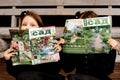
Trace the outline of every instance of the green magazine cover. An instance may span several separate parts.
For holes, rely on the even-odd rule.
[[[17,55],[12,58],[13,64],[14,65],[21,65],[25,64],[32,65],[45,63],[52,62],[56,62],[60,59],[58,51],[54,50],[54,47],[55,43],[54,45],[55,33],[55,26],[49,26],[47,27],[36,28],[27,30],[9,29],[11,37],[15,47],[14,46],[14,51],[16,54]]]
[[[87,54],[104,53],[108,53],[110,49],[110,47],[107,43],[107,41],[110,37],[111,39],[111,17],[109,16],[105,17],[98,17],[94,18],[78,19],[67,19],[65,23],[65,28],[64,37],[66,42],[67,43],[63,45],[63,53],[74,54]]]

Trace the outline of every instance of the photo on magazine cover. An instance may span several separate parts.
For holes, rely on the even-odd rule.
[[[110,47],[107,43],[107,41],[110,37],[111,39],[111,25],[110,18],[109,16],[107,17],[100,17],[94,18],[78,19],[67,19],[65,23],[65,25],[66,29],[64,33],[64,37],[66,41],[66,43],[67,44],[63,45],[63,51],[64,53],[85,54],[102,53],[108,53],[110,49]]]
[[[13,64],[14,65],[30,64],[31,65],[40,64],[50,62],[55,62],[59,60],[60,59],[59,54],[59,52],[55,50],[54,49],[55,31],[55,27],[53,26],[49,26],[51,27],[38,28],[26,30],[11,29],[9,30],[11,35],[12,40],[14,45],[14,51],[16,54],[17,55],[12,58]]]

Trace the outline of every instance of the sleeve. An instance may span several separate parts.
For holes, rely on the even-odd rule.
[[[6,64],[7,72],[11,75],[15,77],[17,74],[15,72],[13,64],[12,66],[12,61],[10,60],[5,60]]]
[[[61,59],[62,60],[60,60],[62,65],[61,66],[65,73],[68,73],[74,70],[75,69],[76,59],[73,59],[76,57],[74,55],[61,53],[60,55]]]
[[[107,57],[102,57],[104,58],[100,60],[103,62],[102,68],[103,67],[101,71],[102,71],[104,72],[100,72],[105,75],[109,75],[109,74],[113,73],[115,65],[116,54],[116,50],[112,49],[112,51],[111,49],[108,55],[105,56]]]

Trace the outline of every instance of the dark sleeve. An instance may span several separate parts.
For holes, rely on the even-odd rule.
[[[61,64],[61,66],[63,70],[67,73],[73,71],[75,68],[76,61],[75,56],[76,55],[70,54],[61,53],[60,55],[61,59],[60,58]]]
[[[7,69],[7,72],[11,75],[15,77],[17,75],[14,71],[14,66],[12,65],[12,61],[10,60],[5,60]]]
[[[13,65],[11,60],[6,60],[7,70],[8,73],[16,78],[18,75],[24,72],[30,71],[34,71],[36,68],[34,66],[30,65]]]
[[[96,65],[96,69],[94,66],[94,68],[95,73],[94,71],[95,75],[99,76],[101,76],[99,77],[104,76],[102,77],[110,75],[112,72],[113,74],[115,64],[116,54],[116,50],[110,50],[109,54],[102,54],[96,57],[97,58],[95,63]],[[96,71],[97,71],[97,72],[96,73]]]
[[[99,77],[106,77],[112,73],[113,73],[114,68],[115,64],[116,54],[116,50],[110,50],[110,52],[106,54],[107,53],[94,54],[90,54],[82,55],[84,54],[80,55],[77,55],[76,58],[75,58],[72,60],[76,59],[76,73],[81,73],[93,75]]]
[[[111,74],[112,73],[113,73],[114,68],[115,64],[116,54],[116,50],[112,49],[113,50],[110,50],[109,54],[105,57],[102,59],[100,60],[105,64],[101,67],[103,67],[103,70],[102,71],[107,75]],[[107,59],[106,60],[106,58],[107,58]]]

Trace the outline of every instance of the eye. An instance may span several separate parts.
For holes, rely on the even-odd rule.
[[[23,23],[22,26],[27,26],[27,24],[25,23]]]
[[[37,26],[35,24],[31,24],[32,27]]]

